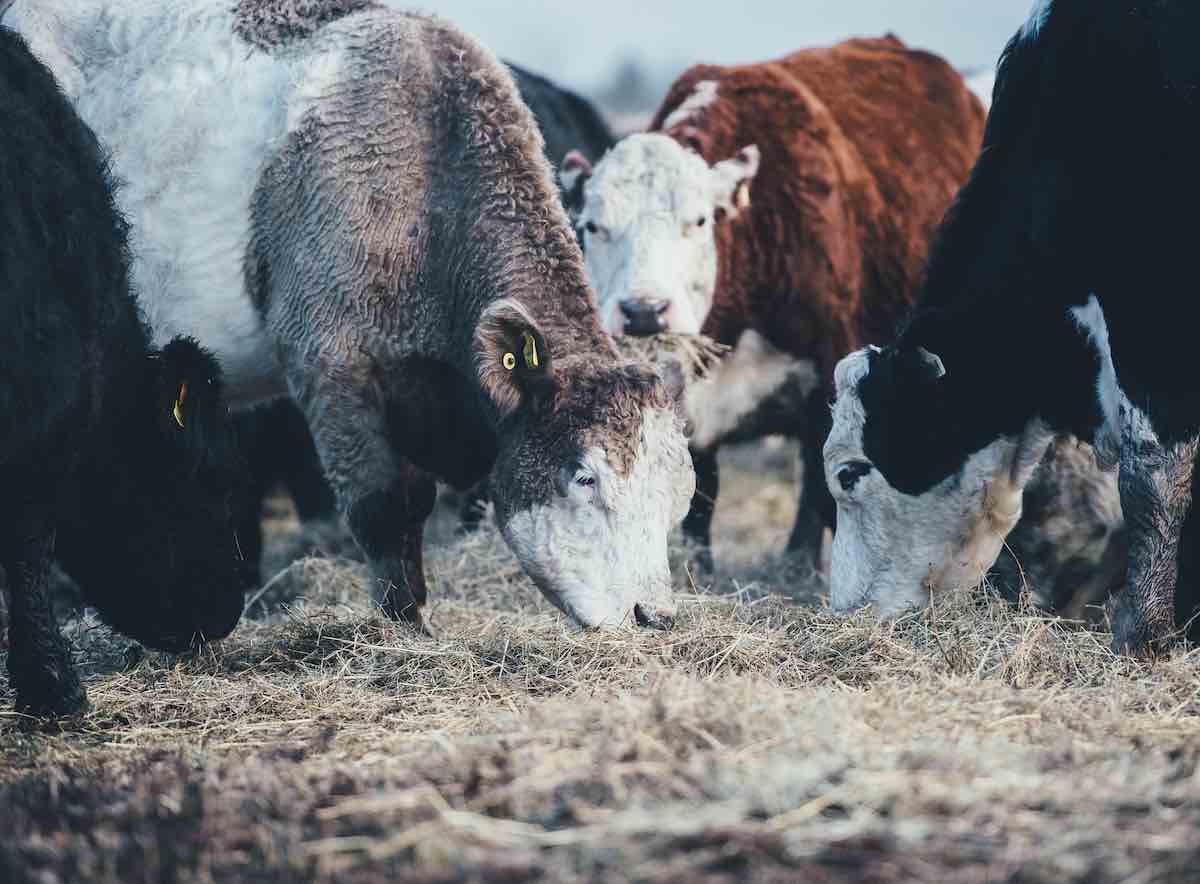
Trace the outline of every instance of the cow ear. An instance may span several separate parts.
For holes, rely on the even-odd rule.
[[[584,186],[593,173],[592,165],[580,150],[570,150],[564,158],[557,177],[562,191],[563,203],[572,221],[576,219],[582,210],[584,201]]]
[[[224,401],[221,369],[216,359],[193,339],[180,337],[172,340],[160,351],[151,354],[153,424],[178,455],[173,464],[190,474],[204,466],[230,462],[233,444],[231,425]],[[165,464],[164,471],[172,471]]]
[[[760,152],[756,145],[749,145],[741,150],[736,157],[719,162],[712,168],[714,188],[715,217],[719,220],[733,217],[750,206],[750,186],[758,171],[760,163]]]
[[[538,325],[526,308],[514,299],[503,299],[492,304],[480,318],[475,337],[476,366],[482,388],[502,416],[508,416],[522,407],[538,407],[553,402],[557,389],[551,369],[549,347]]]
[[[923,347],[918,346],[913,348],[905,348],[899,351],[900,363],[908,377],[922,383],[935,383],[945,377],[947,373],[945,366],[940,357]]]

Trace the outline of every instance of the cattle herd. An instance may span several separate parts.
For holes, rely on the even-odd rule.
[[[8,677],[21,712],[70,714],[87,704],[46,588],[57,561],[109,625],[151,647],[178,652],[230,634],[259,575],[261,497],[283,479],[304,518],[342,517],[367,560],[378,604],[387,615],[423,629],[423,529],[440,481],[471,492],[465,522],[477,522],[486,496],[503,537],[536,586],[578,627],[673,626],[668,537],[681,522],[701,568],[713,568],[710,537],[721,444],[783,433],[801,440],[804,485],[789,550],[819,570],[829,528],[829,606],[892,616],[978,582],[1003,556],[1028,557],[1042,602],[1063,610],[1081,594],[1098,601],[1119,585],[1111,619],[1117,651],[1154,653],[1187,636],[1200,596],[1200,515],[1191,508],[1200,435],[1200,388],[1187,374],[1190,218],[1200,198],[1200,9],[1186,0],[1042,0],[1000,58],[990,108],[944,60],[889,37],[852,40],[757,64],[691,67],[672,85],[647,130],[617,139],[587,101],[496,57],[449,23],[366,0],[13,0],[0,4],[0,320],[0,580],[8,593]],[[618,337],[703,334],[729,350],[704,380],[687,386],[670,362],[651,367],[621,357]]]

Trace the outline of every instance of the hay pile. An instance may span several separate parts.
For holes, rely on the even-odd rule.
[[[127,654],[128,645],[87,619],[73,625],[94,710],[83,721],[35,727],[11,714],[11,696],[0,696],[0,881],[625,881],[1186,881],[1200,863],[1200,661],[1185,653],[1152,663],[1115,658],[1100,635],[976,593],[893,624],[833,617],[811,602],[816,585],[797,588],[785,562],[723,572],[712,584],[693,587],[685,571],[679,624],[673,632],[571,633],[533,590],[491,528],[431,551],[431,640],[378,618],[369,609],[362,566],[343,559],[306,559],[294,564],[233,637],[192,659]]]

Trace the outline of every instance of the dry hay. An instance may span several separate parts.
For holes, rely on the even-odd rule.
[[[654,365],[674,360],[679,363],[688,382],[699,380],[707,376],[715,365],[731,348],[705,336],[665,332],[654,336],[638,337],[625,335],[615,339],[618,349],[625,358]]]
[[[571,633],[531,588],[492,528],[430,551],[432,640],[378,618],[366,604],[365,571],[347,559],[309,558],[293,564],[233,636],[192,659],[137,655],[88,618],[73,625],[94,710],[83,720],[44,726],[18,719],[0,695],[0,881],[624,881],[1185,881],[1200,859],[1200,688],[1193,654],[1146,663],[1111,656],[1106,637],[976,593],[891,624],[835,617],[808,603],[817,585],[798,586],[783,559],[722,573],[711,586],[694,587],[682,566],[680,622],[673,632]]]

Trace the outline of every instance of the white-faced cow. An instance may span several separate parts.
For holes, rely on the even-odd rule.
[[[177,339],[153,350],[130,285],[127,227],[116,208],[106,158],[97,140],[20,37],[0,27],[0,204],[4,234],[0,239],[0,564],[9,599],[7,667],[18,710],[34,714],[73,713],[87,700],[46,592],[49,569],[55,555],[79,585],[85,598],[113,627],[153,648],[180,652],[203,640],[225,637],[238,621],[243,607],[228,500],[238,477],[218,364],[191,339]]]
[[[774,432],[804,439],[804,490],[789,546],[817,560],[825,528],[833,523],[834,505],[824,486],[820,449],[827,430],[834,364],[849,351],[890,332],[912,302],[931,234],[967,173],[982,136],[984,111],[956,71],[942,60],[891,38],[851,40],[830,48],[805,50],[769,63],[730,67],[696,65],[674,83],[647,133],[627,136],[593,168],[579,155],[566,158],[560,178],[579,201],[571,207],[585,245],[586,264],[606,329],[613,334],[702,333],[735,349],[709,381],[689,391],[687,403],[699,486],[684,531],[706,549],[718,483],[716,452],[721,442]]]
[[[1119,485],[1128,543],[1126,590],[1116,605],[1114,643],[1123,650],[1160,648],[1193,615],[1200,576],[1200,517],[1192,506],[1200,416],[1200,387],[1189,358],[1195,331],[1186,311],[1197,295],[1194,218],[1200,199],[1200,8],[1187,0],[1046,0],[1005,50],[982,152],[937,241],[920,303],[894,344],[849,355],[837,368],[834,425],[825,449],[827,479],[838,499],[838,526],[833,548],[831,599],[837,609],[869,604],[886,614],[926,603],[932,593],[976,583],[1022,512],[1022,493],[1032,469],[1055,438],[1071,434],[1094,443],[1101,458],[1120,465]]]
[[[601,329],[575,237],[563,211],[533,118],[519,98],[509,70],[446,22],[390,9],[369,0],[17,0],[6,16],[56,72],[83,116],[112,147],[115,170],[128,181],[120,200],[132,224],[135,275],[147,292],[145,311],[156,336],[192,332],[215,348],[239,405],[290,392],[306,415],[323,465],[354,535],[370,562],[384,611],[418,623],[426,592],[422,561],[422,526],[434,505],[435,477],[466,487],[490,473],[498,524],[519,560],[545,594],[580,626],[670,623],[667,537],[694,491],[694,476],[671,394],[655,374],[623,362]]]

